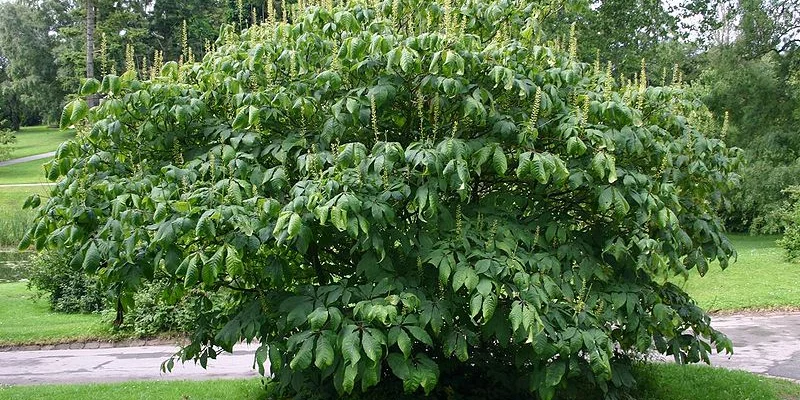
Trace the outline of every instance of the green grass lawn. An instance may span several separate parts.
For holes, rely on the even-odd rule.
[[[726,311],[793,308],[800,308],[800,264],[785,261],[783,250],[775,245],[776,236],[762,236],[730,235],[731,239],[738,252],[738,260],[723,271],[715,264],[711,266],[708,273],[702,278],[694,271],[687,281],[675,280],[707,311]]]
[[[48,187],[38,186],[32,187],[0,187],[0,248],[7,247],[15,248],[19,242],[33,217],[34,211],[29,209],[23,211],[22,206],[26,198],[30,195],[36,193],[43,197],[47,195],[48,191]]]
[[[102,321],[99,314],[63,314],[51,312],[46,298],[37,298],[36,293],[27,289],[27,284],[22,282],[0,284],[0,330],[0,345],[19,344],[41,344],[63,342],[66,337],[73,340],[104,339],[112,337],[112,332],[110,326]]]
[[[640,400],[745,400],[800,400],[800,385],[785,380],[770,378],[750,373],[696,365],[650,364],[636,369],[635,375],[640,387],[634,398]]]
[[[181,381],[162,381],[132,382],[109,384],[25,386],[15,387],[0,387],[0,398],[19,400],[31,399],[66,400],[91,399],[139,400],[160,400],[164,399],[177,400],[187,399],[194,400],[239,399],[243,400],[254,399],[264,399],[266,393],[259,379],[237,380]]]
[[[38,160],[32,161],[0,167],[0,185],[13,184],[42,183],[46,183],[50,182],[46,179],[43,165],[51,160],[49,159]],[[0,188],[0,190],[5,190],[4,188]]]
[[[75,137],[75,130],[62,131],[56,128],[51,128],[44,126],[36,126],[34,127],[23,127],[20,131],[15,133],[17,140],[9,157],[12,159],[55,151],[62,142]]]
[[[651,364],[637,368],[636,375],[640,385],[633,398],[640,400],[800,400],[800,385],[782,380],[763,377],[748,373],[701,366],[682,366],[671,364]],[[260,379],[240,379],[236,380],[131,382],[109,384],[53,385],[6,387],[0,388],[0,397],[17,400],[36,399],[60,400],[87,399],[143,400],[148,399],[189,399],[193,400],[210,399],[264,399],[267,394]]]

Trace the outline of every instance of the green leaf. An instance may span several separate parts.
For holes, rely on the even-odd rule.
[[[607,211],[611,206],[613,202],[614,198],[614,191],[612,187],[606,186],[601,192],[598,201],[598,210],[601,212]]]
[[[370,360],[377,362],[381,358],[383,353],[383,349],[381,344],[378,338],[373,335],[374,331],[368,330],[363,331],[362,340],[362,346],[365,353]]]
[[[62,113],[60,121],[60,129],[66,129],[86,116],[89,110],[88,105],[84,99],[78,98],[67,104]]]
[[[311,365],[312,359],[312,352],[314,344],[314,340],[304,340],[301,346],[292,359],[289,365],[292,370],[299,371],[303,370],[307,368]]]
[[[324,334],[317,337],[316,350],[315,366],[321,370],[333,365],[334,359],[334,352],[332,344]]]
[[[403,47],[401,52],[400,63],[401,70],[406,73],[410,72],[414,69],[415,59],[415,52],[407,47]]]
[[[355,365],[361,358],[361,340],[359,331],[357,330],[355,326],[349,326],[345,328],[345,333],[342,339],[342,353],[345,361]]]
[[[418,340],[423,343],[429,346],[433,346],[433,342],[431,336],[423,329],[417,326],[410,325],[405,327],[411,334],[413,336]]]
[[[397,344],[400,349],[406,358],[410,356],[412,346],[410,338],[408,334],[401,328],[398,335],[397,340]]]
[[[88,78],[83,84],[80,90],[80,96],[87,96],[96,94],[99,91],[101,84],[97,79],[92,78]]]
[[[233,128],[237,130],[242,130],[248,127],[249,116],[250,116],[248,107],[242,107],[237,113],[231,126]]]
[[[571,155],[577,157],[582,155],[586,152],[587,148],[584,142],[579,138],[574,136],[567,139],[567,152]]]
[[[452,254],[443,258],[438,267],[439,275],[439,281],[443,286],[447,285],[448,281],[449,281],[454,261]]]
[[[302,222],[302,218],[296,213],[292,213],[289,220],[288,227],[288,236],[290,239],[295,237],[300,231],[303,225]]]
[[[550,172],[547,170],[545,162],[542,155],[538,153],[532,155],[528,168],[532,177],[540,183],[543,184],[547,183],[549,179]]]
[[[469,304],[470,312],[470,317],[475,318],[481,311],[482,306],[484,297],[480,294],[477,293],[472,296]]]
[[[216,228],[213,220],[212,219],[213,211],[209,210],[201,215],[199,219],[195,228],[195,235],[198,237],[207,237],[211,238],[216,237]]]
[[[198,263],[198,255],[192,255],[189,259],[186,272],[184,278],[184,287],[187,288],[194,286],[198,282],[200,278],[200,273]]]
[[[418,361],[416,371],[419,377],[419,381],[424,390],[426,395],[431,392],[438,382],[439,372],[438,365],[424,354],[418,354]]]
[[[387,361],[392,372],[395,376],[402,380],[407,380],[410,374],[409,362],[407,358],[397,353],[390,353],[387,358]]]
[[[475,270],[468,268],[467,271],[466,279],[464,283],[465,287],[471,292],[476,288],[479,283],[479,278]]]
[[[566,371],[566,364],[563,360],[559,360],[551,364],[546,367],[545,380],[545,386],[556,387],[561,381]]]
[[[606,160],[605,167],[608,172],[608,183],[614,183],[617,179],[617,175],[615,163],[615,159],[613,155],[606,155],[605,160]]]
[[[479,284],[477,286],[477,290],[481,295],[486,296],[490,294],[492,290],[493,286],[492,281],[489,279],[485,278],[480,280]]]
[[[227,248],[225,261],[226,267],[226,271],[230,276],[235,277],[242,275],[244,272],[244,266],[242,261],[239,256],[238,252],[234,247],[228,246]]]
[[[520,301],[515,301],[512,306],[511,310],[509,314],[509,318],[511,325],[512,331],[517,331],[521,325],[523,318],[523,314],[522,305]]]
[[[465,284],[467,277],[469,269],[468,267],[461,266],[457,267],[455,273],[453,274],[453,278],[452,287],[454,292],[459,290],[458,289]]]
[[[308,317],[308,321],[312,329],[318,330],[324,326],[328,319],[329,315],[327,308],[323,307],[317,307]]]
[[[350,364],[345,367],[343,376],[342,389],[345,393],[351,393],[354,387],[356,377],[358,373],[358,366],[354,364]]]
[[[507,159],[500,146],[497,146],[494,151],[492,161],[493,159],[493,167],[496,173],[501,176],[504,176],[507,170]]]
[[[482,307],[482,315],[485,322],[491,319],[496,309],[498,300],[497,296],[493,293],[488,294],[490,295],[485,296]]]
[[[94,241],[91,241],[86,251],[82,265],[82,269],[86,272],[91,274],[98,270],[101,260],[101,255]]]
[[[222,255],[221,255],[223,248],[221,247],[201,268],[202,279],[203,283],[209,286],[215,281],[217,277],[217,273],[219,272],[222,260]],[[220,253],[219,259],[215,259],[216,255]]]
[[[366,362],[364,366],[361,382],[362,383],[361,387],[364,392],[371,387],[376,385],[380,379],[381,366],[382,362]]]

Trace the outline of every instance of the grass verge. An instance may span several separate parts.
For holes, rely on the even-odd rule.
[[[19,400],[34,399],[62,400],[91,399],[137,400],[186,399],[197,400],[236,399],[247,400],[264,399],[266,393],[259,379],[237,380],[181,381],[161,381],[131,382],[111,384],[61,385],[25,386],[0,388],[0,398]]]
[[[695,365],[657,364],[649,364],[636,369],[636,378],[639,384],[638,391],[634,397],[639,400],[725,400],[732,399],[767,400],[800,400],[800,385],[786,380],[771,378],[745,372]]]
[[[11,159],[46,153],[57,150],[58,146],[65,141],[74,138],[75,134],[74,130],[63,131],[56,128],[50,128],[46,126],[35,126],[33,127],[23,127],[20,131],[15,133],[17,139],[16,143],[12,145],[13,149],[9,157]]]
[[[107,340],[114,337],[110,325],[104,322],[99,314],[61,314],[50,311],[48,302],[46,298],[37,298],[37,293],[27,289],[27,284],[22,282],[0,284],[0,345],[46,344],[64,342],[66,338],[70,341],[93,340]]]
[[[671,364],[649,364],[636,368],[636,374],[639,386],[633,397],[639,400],[725,400],[738,399],[761,400],[800,400],[800,385],[783,380],[768,378],[748,373],[701,366],[682,366]],[[189,399],[193,400],[210,399],[262,399],[268,396],[260,379],[240,379],[236,380],[131,382],[111,384],[54,385],[6,387],[0,389],[0,397],[18,400],[37,399],[61,400],[86,399],[144,400],[149,399]]]
[[[676,283],[683,287],[704,309],[713,312],[721,311],[726,312],[749,310],[788,309],[800,309],[800,266],[794,263],[787,262],[784,258],[783,250],[776,246],[777,236],[762,236],[730,235],[731,239],[738,252],[738,260],[723,271],[716,264],[711,266],[707,274],[702,278],[693,270],[687,281],[677,277]]]

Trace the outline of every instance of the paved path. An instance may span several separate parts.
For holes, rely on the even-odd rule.
[[[18,158],[4,161],[0,161],[0,167],[3,167],[21,163],[38,160],[54,157],[56,152],[47,153]]]
[[[209,360],[209,370],[204,370],[194,363],[177,364],[172,373],[160,374],[160,364],[175,352],[176,348],[172,346],[155,346],[99,349],[20,351],[0,353],[0,384],[80,383],[154,379],[197,379],[253,377],[259,375],[252,368],[256,346],[239,345],[235,348],[233,354],[222,354],[215,360]],[[800,313],[722,316],[713,317],[713,325],[728,335],[734,342],[735,352],[733,356],[717,355],[712,357],[713,365],[792,379],[800,381]]]
[[[234,348],[234,354],[220,354],[216,360],[209,360],[207,371],[190,361],[184,364],[176,363],[172,373],[160,373],[160,364],[174,354],[177,348],[172,346],[152,346],[121,348],[70,350],[13,351],[0,353],[0,384],[17,385],[52,383],[78,383],[113,382],[135,380],[160,380],[179,379],[184,380],[259,377],[257,370],[252,369],[256,345],[241,345]]]
[[[800,312],[792,313],[757,315],[741,315],[712,317],[712,326],[728,335],[733,342],[734,352],[733,356],[718,355],[712,356],[712,365],[787,378],[800,381]]]
[[[53,186],[57,184],[53,182],[46,182],[44,183],[36,183],[14,184],[0,184],[0,189],[4,188],[25,187],[32,187]]]

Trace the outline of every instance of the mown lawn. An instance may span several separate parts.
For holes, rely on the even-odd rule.
[[[676,283],[680,285],[708,311],[722,311],[727,312],[745,310],[776,309],[800,309],[800,264],[788,262],[784,259],[784,251],[775,245],[778,236],[762,236],[730,235],[731,239],[738,252],[738,261],[732,264],[724,271],[715,263],[703,278],[693,271],[688,280],[676,279]]]
[[[13,146],[13,150],[9,157],[12,159],[55,151],[62,142],[75,137],[75,130],[69,130],[63,131],[56,128],[50,128],[46,126],[36,126],[32,127],[23,127],[20,131],[15,133],[17,140]]]
[[[22,206],[29,195],[36,193],[44,198],[48,192],[48,188],[43,186],[35,186],[31,187],[0,187],[0,248],[7,247],[15,248],[20,241],[34,214],[33,210],[23,210]]]
[[[63,314],[50,311],[47,297],[37,298],[36,293],[27,289],[27,283],[21,282],[0,284],[0,345],[23,344],[41,344],[62,342],[66,339],[72,340],[107,339],[113,336],[110,326],[102,321],[101,316],[97,314]]]
[[[748,373],[701,366],[680,366],[672,364],[649,364],[638,367],[635,372],[639,386],[633,398],[641,400],[800,400],[800,385],[783,380],[768,378]],[[35,399],[61,400],[84,399],[145,400],[168,399],[189,399],[193,400],[210,399],[264,399],[267,394],[260,379],[235,380],[131,382],[108,384],[55,385],[0,387],[0,398],[20,400]],[[389,400],[384,396],[377,395],[375,400]],[[439,400],[431,396],[430,400]]]
[[[49,158],[5,166],[0,166],[0,185],[37,183],[47,183],[50,182],[46,179],[43,165],[51,160]],[[0,190],[5,190],[5,188],[0,188]]]
[[[87,399],[142,400],[160,400],[165,399],[184,400],[198,400],[237,399],[246,400],[264,399],[266,393],[260,380],[256,379],[240,380],[178,381],[164,381],[130,382],[110,384],[64,385],[25,386],[15,387],[0,387],[0,398],[20,400],[32,399],[64,400]]]
[[[785,380],[766,377],[741,371],[736,371],[697,365],[654,364],[650,364],[636,369],[636,374],[639,385],[638,393],[633,398],[640,400],[787,400],[800,400],[800,385]]]

